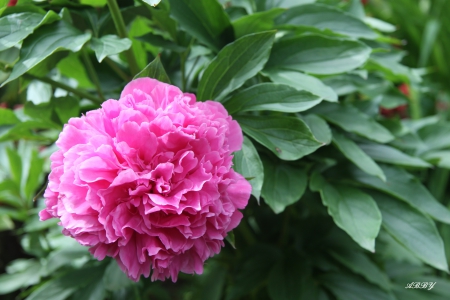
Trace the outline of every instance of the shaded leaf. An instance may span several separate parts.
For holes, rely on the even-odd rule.
[[[354,142],[336,131],[333,131],[333,143],[342,153],[345,157],[351,161],[363,171],[368,174],[376,176],[382,180],[386,182],[386,178],[383,172],[377,164]]]
[[[326,103],[322,103],[322,104],[313,108],[312,112],[319,115],[328,121],[340,127],[347,132],[351,132],[381,143],[385,143],[394,139],[394,137],[388,130],[368,116],[360,111],[356,108],[350,105],[346,105]]]
[[[298,201],[305,191],[307,184],[306,170],[292,165],[288,163],[280,162],[279,161],[275,162],[268,159],[263,159],[264,171],[264,182],[261,194],[264,199],[265,203],[269,205],[276,214],[280,213],[284,211],[286,207]]]
[[[435,199],[425,187],[421,184],[419,180],[402,169],[390,166],[380,165],[386,177],[386,182],[381,181],[380,179],[366,174],[357,169],[351,169],[353,179],[366,185],[385,192],[406,202],[420,211],[428,214],[435,219],[445,223],[450,224],[450,211]]]
[[[432,220],[409,205],[381,193],[372,193],[381,211],[383,219],[383,227],[399,242],[413,253],[413,254],[426,263],[440,270],[448,271],[448,267],[444,250],[444,245],[435,224]]]

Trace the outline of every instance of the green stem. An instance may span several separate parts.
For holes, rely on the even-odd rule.
[[[42,82],[47,83],[51,85],[56,88],[60,88],[76,95],[82,98],[85,98],[90,100],[96,103],[96,104],[100,104],[103,102],[101,99],[94,96],[82,90],[74,88],[63,83],[55,81],[47,77],[38,77],[30,74],[26,74],[26,78],[27,77],[31,79],[38,80]]]
[[[417,90],[410,86],[410,98],[409,96],[410,104],[411,118],[415,120],[420,119],[422,114],[421,109],[420,101],[419,96]]]
[[[90,78],[94,84],[96,88],[98,94],[100,98],[101,98],[104,102],[105,98],[101,89],[100,82],[96,72],[88,54],[86,50],[84,49],[80,52],[82,52],[82,57],[86,66],[87,71]]]
[[[186,54],[184,53],[182,54],[181,55],[181,77],[182,87],[182,91],[185,91],[186,89],[186,65]]]
[[[119,37],[124,38],[128,38],[128,36],[125,23],[116,0],[107,0],[108,5],[112,18],[117,30]],[[130,69],[131,73],[135,75],[139,72],[139,69],[136,58],[133,52],[132,48],[128,49],[125,53]]]
[[[104,60],[113,71],[126,82],[130,81],[132,78],[123,71],[113,60],[108,57],[107,56]]]

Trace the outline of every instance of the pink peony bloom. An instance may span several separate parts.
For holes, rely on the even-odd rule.
[[[242,132],[238,123],[231,118],[221,104],[213,101],[197,102],[194,95],[182,93],[177,87],[148,78],[143,78],[132,81],[124,88],[119,101],[109,100],[103,103],[101,108],[90,112],[80,118],[72,118],[65,126],[56,144],[60,148],[51,157],[51,170],[48,186],[44,195],[47,207],[39,213],[42,221],[54,217],[60,219],[64,234],[74,238],[81,244],[90,247],[90,251],[99,261],[108,256],[114,257],[123,271],[136,282],[142,274],[147,277],[152,273],[152,280],[171,278],[175,283],[179,272],[201,274],[205,260],[220,252],[226,234],[238,225],[243,215],[238,209],[246,208],[252,187],[243,177],[232,169],[232,152],[240,150],[243,140]]]

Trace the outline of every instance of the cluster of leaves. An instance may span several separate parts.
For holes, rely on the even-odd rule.
[[[80,1],[52,0],[46,2],[19,0],[18,6],[0,8],[0,100],[7,108],[0,108],[0,230],[7,230],[12,241],[19,240],[23,252],[5,267],[5,274],[0,275],[0,295],[8,298],[46,299],[223,299],[449,299],[450,282],[445,278],[450,253],[443,248],[450,243],[450,213],[445,200],[450,164],[450,125],[445,115],[424,105],[433,95],[422,80],[423,70],[402,66],[401,36],[393,37],[395,26],[365,14],[361,1],[267,0],[218,1],[214,0],[164,0],[155,7],[158,1],[119,1],[120,6],[113,0]],[[39,222],[37,215],[42,198],[34,205],[32,198],[45,183],[49,155],[54,149],[53,144],[67,119],[98,107],[104,99],[117,99],[124,85],[133,78],[147,76],[177,85],[184,91],[196,93],[198,100],[219,100],[240,124],[245,134],[243,149],[235,154],[234,168],[250,180],[253,195],[241,225],[229,237],[230,244],[216,257],[209,260],[202,276],[181,276],[178,283],[130,282],[111,259],[99,263],[82,247],[60,233],[61,229],[53,221]],[[379,114],[379,107],[393,108],[408,104],[410,119],[385,118]],[[431,291],[405,290],[406,284],[413,281],[438,282]],[[398,84],[407,84],[411,91],[407,96],[397,89]]]

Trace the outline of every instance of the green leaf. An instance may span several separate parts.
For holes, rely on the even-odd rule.
[[[232,27],[227,15],[217,0],[200,0],[196,1],[186,0],[169,0],[171,10],[170,12],[172,17],[179,23],[182,28],[200,41],[216,51],[218,51],[229,42],[231,41],[233,37]]]
[[[381,288],[388,291],[391,290],[391,283],[388,276],[384,272],[380,270],[378,266],[363,253],[359,251],[351,250],[346,249],[345,251],[330,251],[331,256],[339,262],[355,273],[361,275],[369,282],[373,284],[377,285]]]
[[[271,79],[275,83],[283,84],[288,85],[298,90],[304,90],[309,92],[322,98],[327,101],[336,102],[338,98],[337,94],[333,90],[333,89],[327,86],[319,79],[315,77],[298,72],[294,71],[278,70],[273,69],[271,70],[264,70],[263,74]]]
[[[63,300],[67,298],[74,293],[80,288],[86,286],[90,283],[103,275],[104,269],[103,267],[85,267],[78,270],[73,270],[65,274],[60,277],[54,278],[42,285],[31,294],[26,300]]]
[[[308,73],[324,75],[347,72],[356,69],[366,62],[371,52],[371,48],[360,42],[347,40],[342,39],[309,34],[309,35],[298,36],[284,39],[274,44],[269,61],[267,62],[266,69],[274,69],[300,71]]]
[[[169,78],[160,60],[159,54],[158,56],[156,56],[154,60],[145,67],[141,72],[136,75],[133,79],[135,79],[143,77],[148,77],[156,79],[162,82],[168,83],[170,84],[171,83]]]
[[[382,20],[376,18],[365,16],[363,19],[364,22],[371,27],[377,30],[390,33],[396,31],[396,26],[393,25]]]
[[[111,260],[106,269],[103,278],[103,280],[106,290],[111,291],[116,291],[128,286],[132,284],[132,283],[126,275],[120,268],[115,260]]]
[[[210,261],[209,265],[205,265],[205,269],[204,274],[206,275],[199,278],[200,284],[200,289],[197,289],[192,299],[205,300],[219,300],[223,299],[222,295],[224,291],[224,287],[226,283],[227,275],[227,268],[224,268],[222,264],[218,262],[214,261]]]
[[[48,103],[50,100],[53,94],[53,90],[51,85],[42,82],[40,81],[34,80],[28,85],[27,92],[27,100],[30,101],[36,105],[38,105],[42,103]]]
[[[279,116],[272,116],[269,118],[262,116],[240,116],[235,118],[239,123],[245,133],[270,150],[281,159],[286,160],[296,160],[304,156],[313,152],[325,144],[315,139],[308,127],[303,121],[295,117]]]
[[[57,115],[62,124],[66,124],[70,118],[79,116],[80,107],[79,106],[79,101],[75,98],[70,96],[66,96],[66,97],[55,98],[53,101],[54,105],[54,108]]]
[[[428,214],[435,219],[445,223],[450,224],[450,211],[435,199],[425,187],[421,184],[419,180],[402,169],[390,166],[380,165],[386,177],[386,182],[362,172],[357,169],[352,169],[353,179],[361,183],[387,193],[408,203],[420,211]]]
[[[246,111],[256,111],[267,110],[291,113],[304,111],[320,103],[322,100],[321,98],[305,91],[300,91],[289,86],[280,84],[268,83],[261,83],[241,91],[231,97],[229,100],[225,101],[224,105],[230,114]]]
[[[324,120],[317,116],[312,114],[305,116],[300,116],[300,118],[304,121],[311,131],[316,140],[320,141],[324,144],[330,144],[332,139],[332,135],[331,130],[329,126]]]
[[[395,297],[390,293],[384,291],[362,279],[358,276],[342,272],[327,272],[327,273],[319,277],[320,282],[335,295],[338,300],[378,300],[382,299],[387,300],[395,300]]]
[[[411,156],[406,154],[395,148],[385,145],[378,144],[372,143],[365,143],[363,144],[359,144],[359,147],[368,155],[373,159],[380,162],[393,164],[401,166],[423,168],[428,168],[432,166],[432,165],[417,157]]]
[[[322,29],[328,29],[341,34],[356,38],[374,39],[378,36],[372,29],[363,22],[357,18],[336,8],[320,4],[310,4],[293,7],[288,10],[276,19],[276,24],[285,25],[283,24],[313,26]]]
[[[122,39],[115,35],[106,35],[99,38],[92,38],[90,45],[93,50],[94,50],[98,61],[101,62],[106,57],[111,55],[118,54],[124,51],[130,49],[132,42],[127,38]]]
[[[356,108],[350,105],[346,105],[326,103],[322,103],[322,104],[313,108],[312,112],[319,115],[328,121],[340,127],[347,132],[351,132],[381,143],[386,143],[394,139],[394,137],[390,132],[367,115],[363,113]]]
[[[351,161],[363,171],[368,174],[376,176],[382,180],[386,182],[386,178],[383,172],[380,168],[364,151],[359,148],[357,144],[343,135],[336,131],[333,131],[333,143],[342,153],[345,157]]]
[[[8,215],[0,213],[0,231],[10,230],[14,229],[14,224],[10,217]]]
[[[368,62],[364,68],[370,71],[378,71],[384,73],[386,79],[396,82],[420,82],[421,78],[416,71],[405,66],[399,63],[398,57],[401,56],[395,52],[393,53],[372,53],[370,58]]]
[[[78,82],[78,87],[83,88],[94,88],[93,82],[91,82],[84,65],[79,58],[76,53],[70,53],[67,57],[58,62],[57,67],[61,74],[67,77],[74,79]]]
[[[364,193],[357,189],[341,185],[332,185],[327,183],[319,173],[314,173],[311,179],[311,189],[314,191],[319,191],[324,205],[328,207],[328,212],[332,217],[336,225],[348,233],[350,237],[362,247],[372,252],[375,252],[375,239],[379,232],[381,224],[381,214],[374,200],[369,195]]]
[[[45,24],[51,23],[60,19],[60,18],[54,11],[49,11],[44,17],[41,13],[30,12],[14,13],[0,18],[0,51],[2,51],[15,46],[24,39],[32,33],[36,29],[41,26]]]
[[[307,185],[307,179],[306,170],[292,165],[288,163],[278,161],[276,162],[269,159],[263,159],[264,171],[264,184],[261,193],[265,203],[269,205],[276,214],[283,212],[286,207],[298,201],[304,193]]]
[[[199,100],[214,100],[219,101],[231,92],[243,85],[245,81],[256,75],[264,66],[267,61],[274,38],[276,32],[272,31],[247,35],[224,47],[210,63],[204,72],[199,83],[197,96]]]
[[[439,167],[446,169],[450,169],[450,151],[440,150],[442,151],[434,151],[428,152],[423,155],[423,158]]]
[[[244,136],[244,141],[242,147],[240,151],[234,153],[233,164],[234,162],[234,170],[246,178],[252,177],[249,181],[252,186],[252,193],[259,202],[259,199],[264,179],[264,172],[262,163],[258,153],[250,139]]]
[[[9,269],[10,274],[0,274],[0,295],[8,294],[21,288],[26,287],[39,283],[40,278],[41,274],[41,266],[40,262],[34,259],[27,260],[21,260],[22,267],[20,269],[16,270]],[[13,262],[18,262],[17,260]]]
[[[64,22],[60,21],[54,25],[42,27],[33,34],[30,38],[26,39],[22,46],[21,51],[20,60],[15,64],[10,76],[1,86],[21,76],[56,51],[65,50],[69,50],[74,52],[79,51],[86,42],[90,39],[91,35],[90,33],[82,33],[79,30]]]
[[[418,133],[419,136],[427,147],[427,150],[437,150],[450,147],[450,138],[449,134],[450,128],[450,123],[439,123],[433,125],[427,126],[419,130]]]
[[[382,214],[383,220],[383,226],[387,231],[391,235],[399,242],[413,253],[417,257],[426,263],[436,268],[444,271],[448,271],[448,267],[445,255],[443,241],[433,221],[429,218],[407,204],[390,197],[384,194],[378,193],[373,193],[373,196],[376,200]]]
[[[244,16],[238,19],[233,22],[233,26],[236,38],[239,38],[248,34],[260,32],[265,31],[272,30],[274,26],[274,19],[282,13],[285,10],[281,8],[273,8],[273,9]]]
[[[11,125],[19,123],[20,121],[17,117],[12,110],[1,108],[0,109],[0,125]]]

